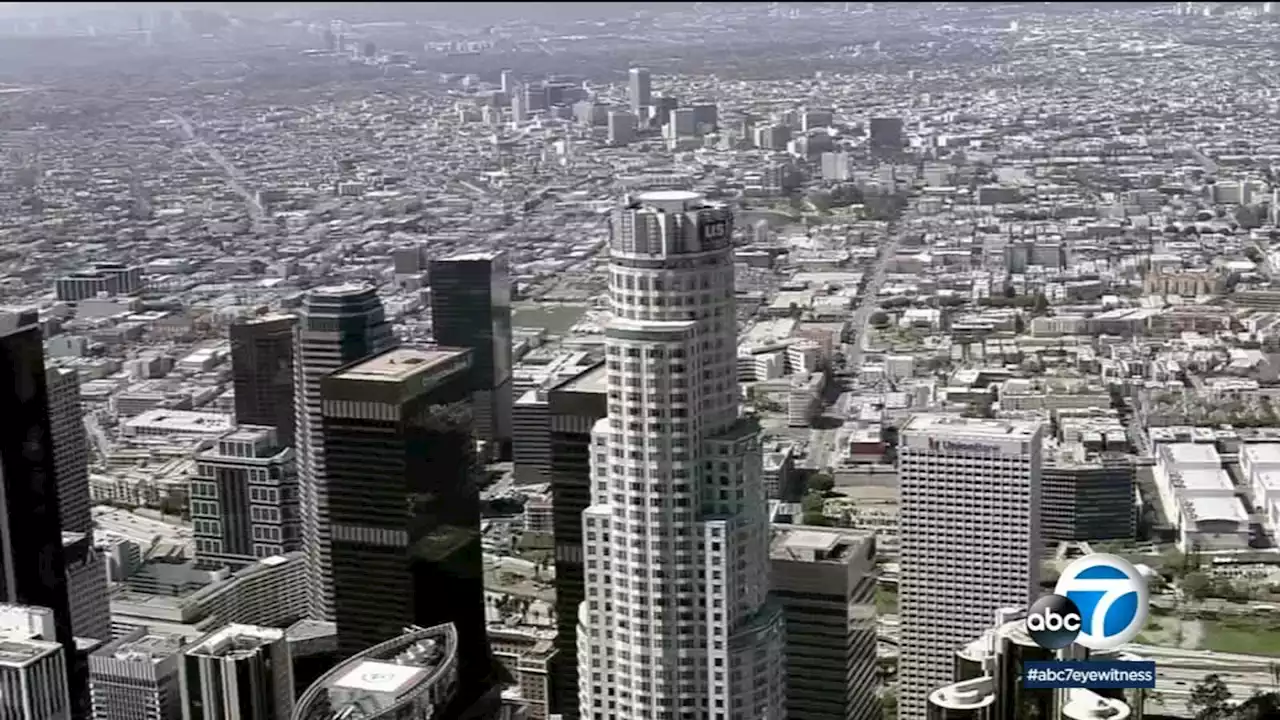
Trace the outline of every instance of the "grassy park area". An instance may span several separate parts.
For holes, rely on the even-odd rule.
[[[896,615],[898,612],[898,597],[896,589],[877,583],[875,591],[875,604],[878,614],[883,615]]]
[[[1220,652],[1280,656],[1280,627],[1271,626],[1255,621],[1240,619],[1201,620],[1203,627],[1199,648]]]

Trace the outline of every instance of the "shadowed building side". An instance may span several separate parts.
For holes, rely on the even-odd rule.
[[[431,261],[428,269],[431,294],[433,338],[438,345],[472,349],[474,358],[471,373],[477,438],[492,444],[491,453],[504,458],[510,455],[513,404],[512,377],[511,286],[507,254],[502,251],[456,255]]]
[[[594,367],[553,387],[547,394],[550,432],[551,468],[551,484],[556,575],[555,580],[557,621],[556,656],[553,662],[553,708],[567,720],[575,720],[580,717],[578,705],[577,628],[579,606],[585,599],[583,553],[582,513],[590,504],[591,464],[591,431],[596,422],[607,415],[606,383],[607,375],[603,362]]]
[[[274,315],[232,324],[229,332],[231,351],[236,423],[244,425],[260,425],[274,427],[281,446],[293,446],[296,420],[294,410],[294,356],[293,337],[297,318],[292,315]]]
[[[295,335],[295,368],[296,448],[303,546],[307,553],[312,617],[321,620],[333,621],[331,563],[329,558],[330,526],[320,403],[321,379],[339,368],[393,348],[397,342],[375,289],[359,285],[341,285],[314,289],[307,299]]]
[[[47,608],[53,612],[57,637],[43,639],[56,641],[63,646],[68,660],[70,693],[77,718],[87,711],[87,694],[83,664],[78,659],[74,638],[63,551],[63,544],[42,334],[36,309],[0,310],[0,408],[4,408],[4,422],[0,426],[0,525],[0,602]]]
[[[361,652],[413,625],[453,624],[458,630],[462,697],[478,696],[489,686],[491,666],[486,630],[478,473],[470,407],[470,375],[472,355],[468,348],[402,348],[390,351],[342,369],[323,380],[322,392],[332,537],[332,568],[339,651],[343,656]]]

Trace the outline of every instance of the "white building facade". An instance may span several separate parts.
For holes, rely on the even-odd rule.
[[[340,285],[314,289],[308,297],[295,332],[295,395],[296,429],[295,434],[302,537],[308,560],[312,618],[323,620],[333,620],[333,598],[328,491],[325,471],[320,386],[321,379],[341,367],[395,347],[398,342],[374,288],[357,285]]]
[[[972,419],[942,415],[916,415],[902,429],[899,446],[900,498],[900,606],[899,719],[924,720],[930,691],[954,682],[955,652],[988,628],[997,608],[1027,607],[1037,593],[1040,548],[1039,527],[1042,438],[1043,428],[1039,423]]]
[[[614,213],[611,243],[610,298],[614,318],[606,330],[608,415],[593,428],[591,505],[584,513],[585,602],[580,606],[578,635],[579,711],[583,719],[608,720],[707,718],[711,720],[780,720],[785,715],[782,620],[780,608],[768,601],[769,531],[758,428],[739,416],[731,212],[688,191],[647,192]]]

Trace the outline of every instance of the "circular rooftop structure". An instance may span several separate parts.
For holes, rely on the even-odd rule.
[[[687,202],[701,199],[703,196],[699,193],[687,190],[654,190],[641,193],[638,197],[643,202],[653,202],[657,203],[666,202]]]
[[[372,287],[358,283],[344,283],[317,287],[312,290],[312,293],[317,296],[340,297],[353,296],[368,292]]]
[[[641,205],[653,207],[669,212],[679,212],[704,204],[704,196],[700,193],[687,190],[670,189],[666,190],[655,190],[639,193],[635,198]]]

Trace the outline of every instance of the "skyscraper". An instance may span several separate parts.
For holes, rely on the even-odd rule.
[[[0,310],[0,408],[4,408],[5,422],[0,430],[0,487],[3,493],[0,503],[4,532],[0,533],[0,601],[51,609],[57,637],[43,639],[59,641],[65,651],[73,704],[83,703],[83,673],[78,672],[65,565],[50,421],[51,410],[48,396],[42,337],[36,309],[19,310]]]
[[[925,719],[929,693],[954,681],[954,653],[988,628],[998,609],[1027,607],[1037,590],[1040,546],[1039,538],[1042,426],[1035,422],[983,420],[940,415],[916,415],[901,430],[899,449],[900,495],[900,605],[899,716],[902,720]]]
[[[63,533],[63,551],[73,635],[78,638],[106,641],[112,637],[108,564],[103,552],[93,545],[93,535],[85,533]]]
[[[610,245],[610,297],[614,318],[606,328],[608,416],[593,427],[591,505],[583,514],[586,601],[581,606],[578,634],[579,711],[584,718],[684,717],[778,719],[784,716],[782,612],[768,599],[769,537],[758,426],[739,415],[731,211],[688,191],[647,192],[614,213]]]
[[[242,425],[218,438],[214,446],[198,453],[191,482],[189,503],[197,558],[245,566],[259,559],[301,549],[297,472],[294,449],[280,445],[273,427]]]
[[[472,353],[468,349],[400,347],[343,368],[322,381],[323,427],[332,539],[333,592],[339,654],[350,657],[393,637],[409,626],[452,623],[457,629],[463,695],[479,697],[489,679],[477,458],[472,433],[470,393]]]
[[[320,384],[322,378],[338,368],[394,347],[397,342],[374,288],[356,285],[340,285],[316,289],[308,296],[295,336],[295,382],[296,434],[303,544],[307,554],[312,614],[317,619],[332,620],[332,572],[329,556],[330,534],[323,444]]]
[[[93,720],[174,720],[181,717],[180,659],[184,639],[180,634],[150,633],[144,628],[138,628],[112,641],[90,654],[88,658]]]
[[[473,350],[472,387],[477,438],[491,443],[499,456],[508,457],[510,450],[513,400],[511,382],[512,354],[511,319],[511,285],[507,255],[503,252],[462,254],[431,261],[428,279],[431,287],[433,336],[440,346],[467,348]]]
[[[180,671],[183,720],[290,720],[294,704],[294,687],[289,644],[282,629],[233,624],[222,628],[202,638],[183,652]]]
[[[89,458],[88,445],[81,402],[78,375],[75,371],[62,368],[52,368],[47,371],[46,378],[49,403],[52,451],[58,492],[59,514],[62,532],[91,533],[93,527],[88,472]]]
[[[69,662],[61,645],[49,639],[56,634],[53,613],[49,609],[14,605],[0,605],[0,639],[3,643],[3,650],[0,654],[0,698],[0,717],[15,720],[74,720],[68,691]]]
[[[875,535],[847,529],[775,525],[772,547],[772,591],[784,607],[786,624],[787,694],[788,720],[866,720],[883,716],[876,692],[878,683],[875,596]]]
[[[236,422],[243,425],[260,425],[274,427],[281,445],[287,447],[294,445],[295,416],[294,409],[294,329],[298,319],[292,315],[273,315],[237,322],[230,327],[230,336]]]
[[[582,513],[590,504],[591,484],[592,427],[607,414],[606,389],[606,369],[603,362],[594,367],[551,388],[547,396],[550,429],[551,477],[555,563],[555,586],[557,629],[556,642],[557,654],[553,661],[553,709],[567,720],[578,720],[577,618],[579,605],[585,600],[583,550]]]
[[[110,640],[110,617],[107,564],[93,542],[93,525],[89,487],[89,453],[78,376],[75,371],[61,368],[49,368],[46,374],[50,419],[50,435],[62,533],[64,563],[73,636],[103,641]]]
[[[900,153],[904,145],[903,133],[904,129],[903,119],[899,117],[878,117],[870,119],[868,127],[868,144],[873,157],[891,157]]]
[[[632,113],[638,118],[643,118],[647,116],[647,108],[652,104],[651,83],[651,77],[648,68],[634,67],[629,69],[628,97]]]

